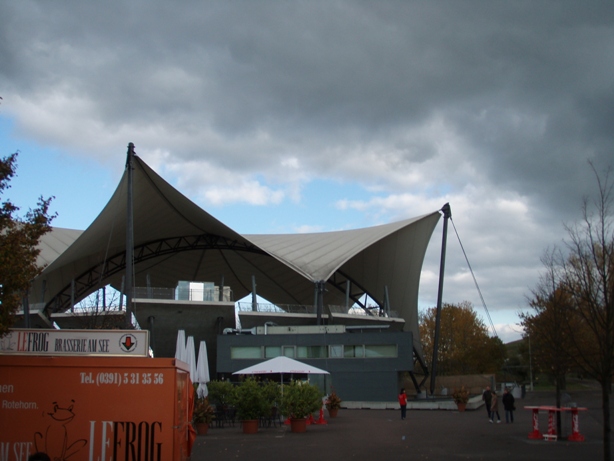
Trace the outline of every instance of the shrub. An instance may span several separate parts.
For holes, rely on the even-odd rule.
[[[284,415],[294,418],[304,418],[321,408],[321,395],[319,390],[316,386],[312,385],[307,382],[293,381],[289,386],[285,386],[283,390],[282,403],[282,411]]]
[[[258,419],[266,414],[268,410],[268,405],[264,397],[263,387],[253,377],[249,377],[237,387],[235,395],[235,405],[237,412],[237,417],[241,420],[251,420]]]

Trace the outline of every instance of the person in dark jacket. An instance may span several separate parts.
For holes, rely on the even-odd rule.
[[[485,403],[487,414],[488,419],[490,420],[492,393],[489,386],[486,386],[486,388],[484,392],[483,391],[482,399]]]
[[[514,421],[515,400],[514,396],[510,393],[508,388],[505,388],[502,400],[505,412],[506,423],[513,423]]]

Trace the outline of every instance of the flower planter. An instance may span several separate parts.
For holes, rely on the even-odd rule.
[[[209,424],[207,423],[196,423],[195,426],[196,430],[198,435],[206,435],[208,432]]]
[[[297,433],[301,433],[306,432],[307,420],[307,418],[291,418],[290,422],[291,428],[291,432]]]
[[[253,420],[244,420],[242,421],[242,425],[243,433],[248,434],[256,434],[258,431],[258,425],[259,421],[257,419]]]
[[[467,403],[457,402],[457,407],[459,412],[464,412],[466,408]]]
[[[330,408],[329,410],[328,408],[329,417],[332,418],[336,418],[338,414],[338,408]]]

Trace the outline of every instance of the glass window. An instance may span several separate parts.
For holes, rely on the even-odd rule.
[[[370,358],[385,358],[397,357],[397,345],[365,345],[365,357]]]
[[[295,358],[296,354],[295,353],[295,346],[284,346],[282,347],[283,353],[283,355],[290,358]]]
[[[343,358],[343,345],[330,345],[329,348],[329,358]]]
[[[364,346],[362,345],[345,345],[344,348],[344,358],[363,358],[364,356]]]
[[[237,346],[235,347],[231,347],[231,359],[262,359],[262,348],[259,346]]]
[[[327,350],[326,346],[297,346],[296,350],[298,358],[326,358],[326,354]]]
[[[266,346],[265,349],[265,358],[272,358],[276,357],[281,356],[281,346]]]

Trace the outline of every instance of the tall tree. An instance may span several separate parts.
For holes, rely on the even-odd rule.
[[[9,200],[5,200],[1,203],[0,214],[0,304],[0,336],[4,335],[14,322],[14,317],[28,291],[30,283],[35,276],[39,274],[42,268],[37,266],[36,260],[40,251],[37,246],[41,237],[51,229],[50,224],[55,216],[49,213],[49,206],[53,197],[45,199],[41,196],[37,203],[37,207],[28,211],[22,218],[18,214],[19,208]],[[0,196],[4,194],[10,187],[10,180],[15,176],[17,153],[0,159]]]
[[[602,396],[604,459],[611,460],[611,432],[610,397],[614,372],[614,202],[611,168],[601,177],[592,164],[598,187],[597,198],[584,200],[582,208],[582,222],[567,227],[569,256],[561,261],[561,274],[560,285],[570,299],[575,322],[583,327],[572,336],[576,362],[586,373],[600,383]]]
[[[438,360],[438,367],[441,375],[472,374],[498,371],[505,360],[505,348],[501,341],[498,337],[490,337],[486,326],[478,317],[470,302],[464,301],[458,304],[444,304],[441,311],[441,324]],[[419,329],[425,357],[432,357],[437,309],[431,308],[421,315]]]
[[[575,366],[600,383],[602,400],[604,460],[609,461],[611,457],[611,431],[610,398],[614,368],[614,244],[613,186],[610,178],[611,168],[602,177],[591,164],[595,174],[598,191],[596,198],[592,199],[585,198],[582,207],[582,218],[578,223],[566,226],[568,237],[565,243],[565,251],[557,250],[550,253],[551,257],[546,260],[546,272],[534,294],[532,305],[537,311],[536,316],[524,316],[529,332],[537,329],[540,333],[531,334],[531,342],[541,341],[541,346],[548,348],[550,364],[557,367],[557,374],[563,373],[565,366]]]
[[[532,357],[536,366],[548,374],[554,379],[556,391],[556,406],[561,407],[561,393],[566,387],[566,376],[573,364],[571,357],[574,353],[572,338],[574,328],[581,328],[572,312],[571,301],[567,292],[559,286],[558,268],[555,262],[558,254],[558,250],[552,249],[547,251],[541,259],[546,269],[541,275],[536,288],[532,290],[532,297],[529,301],[529,305],[534,309],[533,313],[520,313],[521,323],[524,328],[524,337],[532,339]],[[560,412],[557,412],[557,431],[561,434],[561,421]]]

